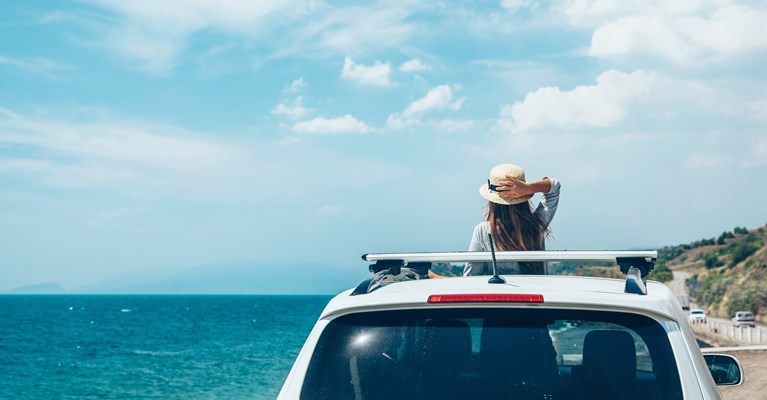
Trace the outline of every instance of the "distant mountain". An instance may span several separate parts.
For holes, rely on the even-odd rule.
[[[42,283],[40,284],[30,285],[17,288],[4,292],[7,294],[62,294],[66,292],[65,289],[56,283]]]
[[[316,263],[243,263],[205,266],[192,268],[146,271],[116,276],[103,281],[76,289],[73,293],[90,294],[334,294],[355,286],[369,274],[364,268],[345,269]]]
[[[674,270],[686,270],[692,274],[688,282],[691,296],[699,306],[706,309],[709,314],[729,318],[736,310],[751,310],[760,320],[767,321],[767,226],[751,229],[737,227],[731,231],[726,231],[717,237],[702,239],[692,243],[659,249],[659,261],[665,261]]]

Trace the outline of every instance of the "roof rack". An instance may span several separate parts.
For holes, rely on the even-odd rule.
[[[434,263],[493,262],[493,254],[489,252],[463,252],[428,252],[406,253],[370,253],[361,255],[363,260],[373,262],[368,268],[374,275],[360,284],[351,294],[356,295],[368,293],[386,284],[403,280],[422,279],[427,277],[428,271]],[[499,262],[535,262],[558,261],[612,261],[618,264],[621,270],[626,276],[625,292],[643,295],[647,295],[646,286],[642,278],[646,277],[653,269],[657,258],[657,251],[644,251],[504,251],[495,253],[495,259]]]

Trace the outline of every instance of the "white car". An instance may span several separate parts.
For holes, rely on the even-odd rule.
[[[362,258],[375,263],[370,266],[374,276],[331,300],[309,335],[282,388],[278,399],[538,399],[563,400],[610,399],[721,399],[717,385],[739,385],[744,381],[739,363],[731,356],[701,353],[678,302],[664,284],[641,279],[654,265],[656,252],[498,252],[497,261],[535,262],[561,260],[617,260],[628,279],[624,280],[572,276],[530,275],[484,276],[425,279],[432,262],[495,262],[496,253],[451,253],[369,254]]]
[[[731,320],[734,326],[737,327],[747,326],[752,328],[756,326],[756,322],[753,313],[749,311],[737,311]]]
[[[707,323],[707,318],[706,314],[703,310],[699,309],[695,309],[691,310],[688,316],[688,322],[691,324]]]

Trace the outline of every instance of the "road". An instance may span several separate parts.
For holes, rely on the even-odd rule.
[[[719,388],[725,400],[750,400],[760,397],[759,393],[764,393],[767,388],[767,351],[763,350],[759,351],[731,350],[722,353],[730,354],[738,358],[743,368],[745,380],[743,385],[735,387],[725,387]],[[689,273],[681,271],[673,271],[674,279],[668,285],[670,289],[675,296],[687,295],[685,281],[690,277]],[[708,317],[709,322],[719,321],[726,324],[731,322],[727,319]]]
[[[675,296],[684,296],[688,295],[688,294],[685,282],[690,276],[689,272],[679,271],[673,271],[673,280],[667,284],[674,295]],[[707,316],[707,320],[714,322],[720,322],[724,324],[728,324],[731,322],[729,319],[712,317],[713,316]],[[694,304],[690,304],[690,309],[695,308]],[[756,325],[764,327],[758,324]]]
[[[762,350],[760,351],[724,351],[723,353],[729,354],[738,358],[744,370],[744,381],[743,385],[735,387],[721,387],[720,390],[725,400],[750,400],[762,398],[767,388],[767,373],[765,373],[765,366],[767,358],[767,351]]]
[[[672,292],[676,296],[680,296],[687,295],[687,291],[685,281],[690,277],[689,273],[681,271],[673,271],[673,279],[668,285]]]

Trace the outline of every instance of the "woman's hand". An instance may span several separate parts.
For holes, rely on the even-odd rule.
[[[499,197],[507,201],[517,200],[517,199],[528,196],[535,193],[530,184],[524,181],[519,180],[511,176],[507,176],[505,179],[500,180],[497,189]]]

